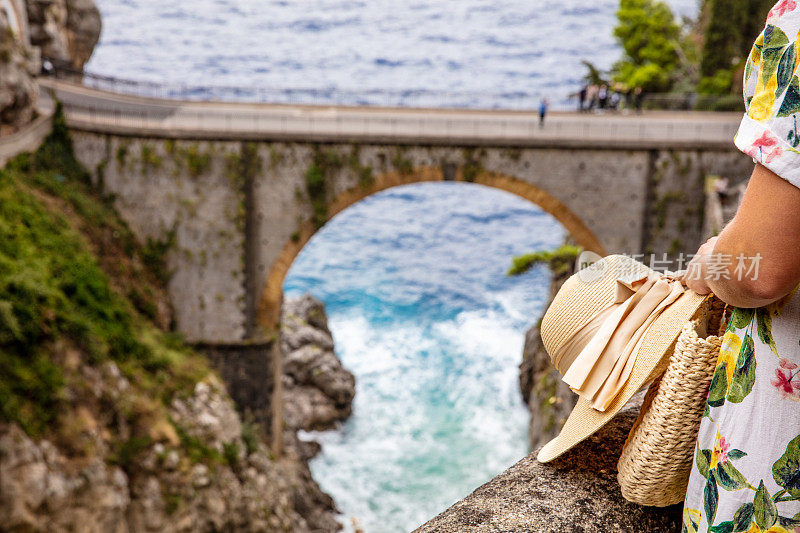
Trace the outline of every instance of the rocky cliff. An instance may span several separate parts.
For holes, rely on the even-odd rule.
[[[138,436],[133,428],[127,429],[128,439],[115,434],[112,420],[121,414],[87,407],[93,400],[100,404],[120,406],[141,401],[134,386],[113,362],[98,368],[80,362],[78,370],[91,392],[74,410],[75,439],[68,442],[31,438],[16,424],[0,424],[0,523],[10,530],[31,531],[162,531],[336,531],[338,527],[331,512],[333,501],[318,489],[301,461],[292,453],[281,459],[273,459],[254,428],[244,427],[222,384],[212,374],[198,384],[187,398],[174,399],[165,416],[150,427],[148,435]]]
[[[40,48],[42,57],[52,60],[55,64],[70,67],[77,70],[81,70],[90,57],[99,39],[102,27],[100,13],[93,0],[26,0],[32,45]]]
[[[333,500],[314,483],[306,461],[315,448],[292,437],[278,458],[264,444],[265,428],[242,420],[223,383],[206,358],[160,327],[170,322],[170,309],[166,299],[164,258],[157,245],[138,243],[111,204],[92,189],[86,171],[75,161],[63,119],[57,113],[53,133],[36,153],[19,156],[0,171],[0,464],[0,529],[16,531],[338,531]],[[288,346],[315,352],[288,366],[286,379],[310,398],[330,398],[332,414],[294,417],[300,427],[346,415],[352,395],[352,376],[337,365],[320,303],[306,297],[291,313],[296,335],[284,339]],[[290,403],[303,404],[290,390]],[[330,369],[333,379],[321,376]]]
[[[91,56],[101,33],[101,19],[99,11],[92,0],[25,0],[26,12],[21,14],[27,17],[30,41],[13,33],[5,11],[0,8],[0,135],[11,133],[29,123],[34,117],[38,88],[34,78],[40,71],[40,58],[48,59],[56,65],[80,71]]]
[[[350,416],[352,400],[355,394],[355,380],[353,375],[345,369],[334,352],[333,338],[328,327],[323,303],[309,294],[302,297],[286,301],[283,306],[281,321],[281,346],[283,354],[283,388],[285,424],[294,432],[298,429],[309,430],[329,429],[338,421]]]
[[[578,398],[560,378],[560,376],[551,363],[549,356],[544,348],[537,323],[526,332],[519,378],[520,388],[524,401],[528,406],[530,414],[528,435],[531,449],[536,449],[557,435]],[[563,284],[574,272],[574,261],[554,258],[549,261],[552,279],[547,307]]]
[[[0,135],[11,133],[32,120],[34,116],[34,106],[38,93],[38,88],[33,77],[38,72],[38,62],[35,52],[12,32],[10,23],[4,10],[0,9]]]

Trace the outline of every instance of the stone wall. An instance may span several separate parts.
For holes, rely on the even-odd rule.
[[[97,185],[115,200],[115,205],[140,239],[165,249],[171,274],[169,289],[177,315],[177,328],[193,342],[232,343],[265,335],[262,326],[277,323],[283,279],[295,256],[319,226],[342,209],[368,195],[391,186],[433,180],[468,181],[504,189],[538,203],[566,226],[580,244],[595,241],[608,252],[693,252],[700,243],[703,222],[702,209],[703,188],[706,174],[726,174],[737,182],[749,175],[750,159],[736,152],[587,150],[527,148],[523,149],[331,144],[327,145],[277,142],[190,141],[123,137],[74,131],[76,155],[93,173]]]
[[[245,221],[244,190],[233,164],[241,154],[241,143],[169,141],[104,136],[72,132],[75,151],[101,191],[114,198],[115,207],[142,243],[150,242],[153,248],[165,252],[169,274],[168,288],[175,311],[177,328],[191,342],[205,342],[211,344],[227,344],[239,342],[246,337]]]
[[[640,253],[661,255],[667,253],[671,259],[679,253],[693,254],[705,238],[703,234],[706,208],[706,178],[711,175],[726,176],[731,186],[746,182],[753,168],[752,159],[734,150],[730,152],[655,152],[651,154],[651,167],[648,195],[648,206],[645,218],[643,245]]]

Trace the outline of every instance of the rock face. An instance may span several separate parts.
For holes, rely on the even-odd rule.
[[[353,375],[343,367],[333,349],[333,340],[329,329],[323,303],[307,293],[300,298],[286,301],[283,306],[281,321],[281,347],[283,354],[283,372],[284,421],[290,429],[318,430],[332,428],[337,421],[347,418],[351,412],[351,405],[355,392],[355,380]]]
[[[420,533],[535,532],[608,532],[645,533],[680,531],[681,505],[665,508],[643,507],[623,500],[616,479],[616,465],[623,444],[638,413],[638,404],[624,410],[599,432],[552,463],[542,464],[536,461],[534,452],[415,531]]]
[[[304,461],[290,448],[281,459],[273,459],[251,428],[244,427],[222,383],[213,375],[198,383],[189,397],[174,399],[168,413],[172,423],[151,423],[152,439],[132,439],[119,449],[111,450],[97,420],[100,415],[89,408],[79,410],[81,433],[66,446],[43,440],[36,443],[14,424],[0,424],[0,524],[11,531],[127,531],[131,532],[234,531],[337,531],[340,527],[333,516],[333,501],[316,486]],[[84,370],[86,385],[100,404],[126,402],[128,392],[134,388],[112,362],[98,370],[88,366]],[[94,451],[87,455],[68,450],[80,446]]]
[[[538,324],[527,330],[523,351],[523,359],[520,365],[520,390],[530,412],[529,429],[529,438],[531,449],[536,449],[557,435],[575,404],[577,397],[561,379],[551,362],[542,342]],[[551,285],[548,306],[559,289],[574,271],[574,267],[564,267],[553,273],[553,280]]]
[[[100,36],[102,25],[99,11],[92,0],[26,0],[30,28],[31,44],[40,47],[42,57],[52,60],[57,63],[80,71],[89,59]]]
[[[38,88],[33,78],[38,69],[38,61],[33,50],[27,47],[12,33],[10,23],[4,10],[0,9],[0,135],[13,132],[31,121],[34,116],[34,106],[38,93]]]

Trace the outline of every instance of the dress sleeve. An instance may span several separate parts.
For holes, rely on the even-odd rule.
[[[797,46],[798,34],[800,30],[800,0],[780,0],[769,12],[765,28],[754,44],[745,66],[743,88],[746,111],[734,140],[736,147],[753,158],[754,162],[761,164],[796,186],[800,187],[800,133],[797,116],[800,111],[800,81],[797,76],[800,57]]]

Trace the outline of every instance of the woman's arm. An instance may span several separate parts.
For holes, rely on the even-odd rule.
[[[793,290],[800,282],[800,189],[758,163],[750,179],[741,205],[732,221],[724,228],[719,237],[700,247],[697,254],[690,264],[686,283],[699,294],[712,293],[730,305],[747,308],[760,307],[778,300]],[[746,265],[755,257],[759,268],[746,275],[739,276],[735,269],[739,256],[746,258]]]

